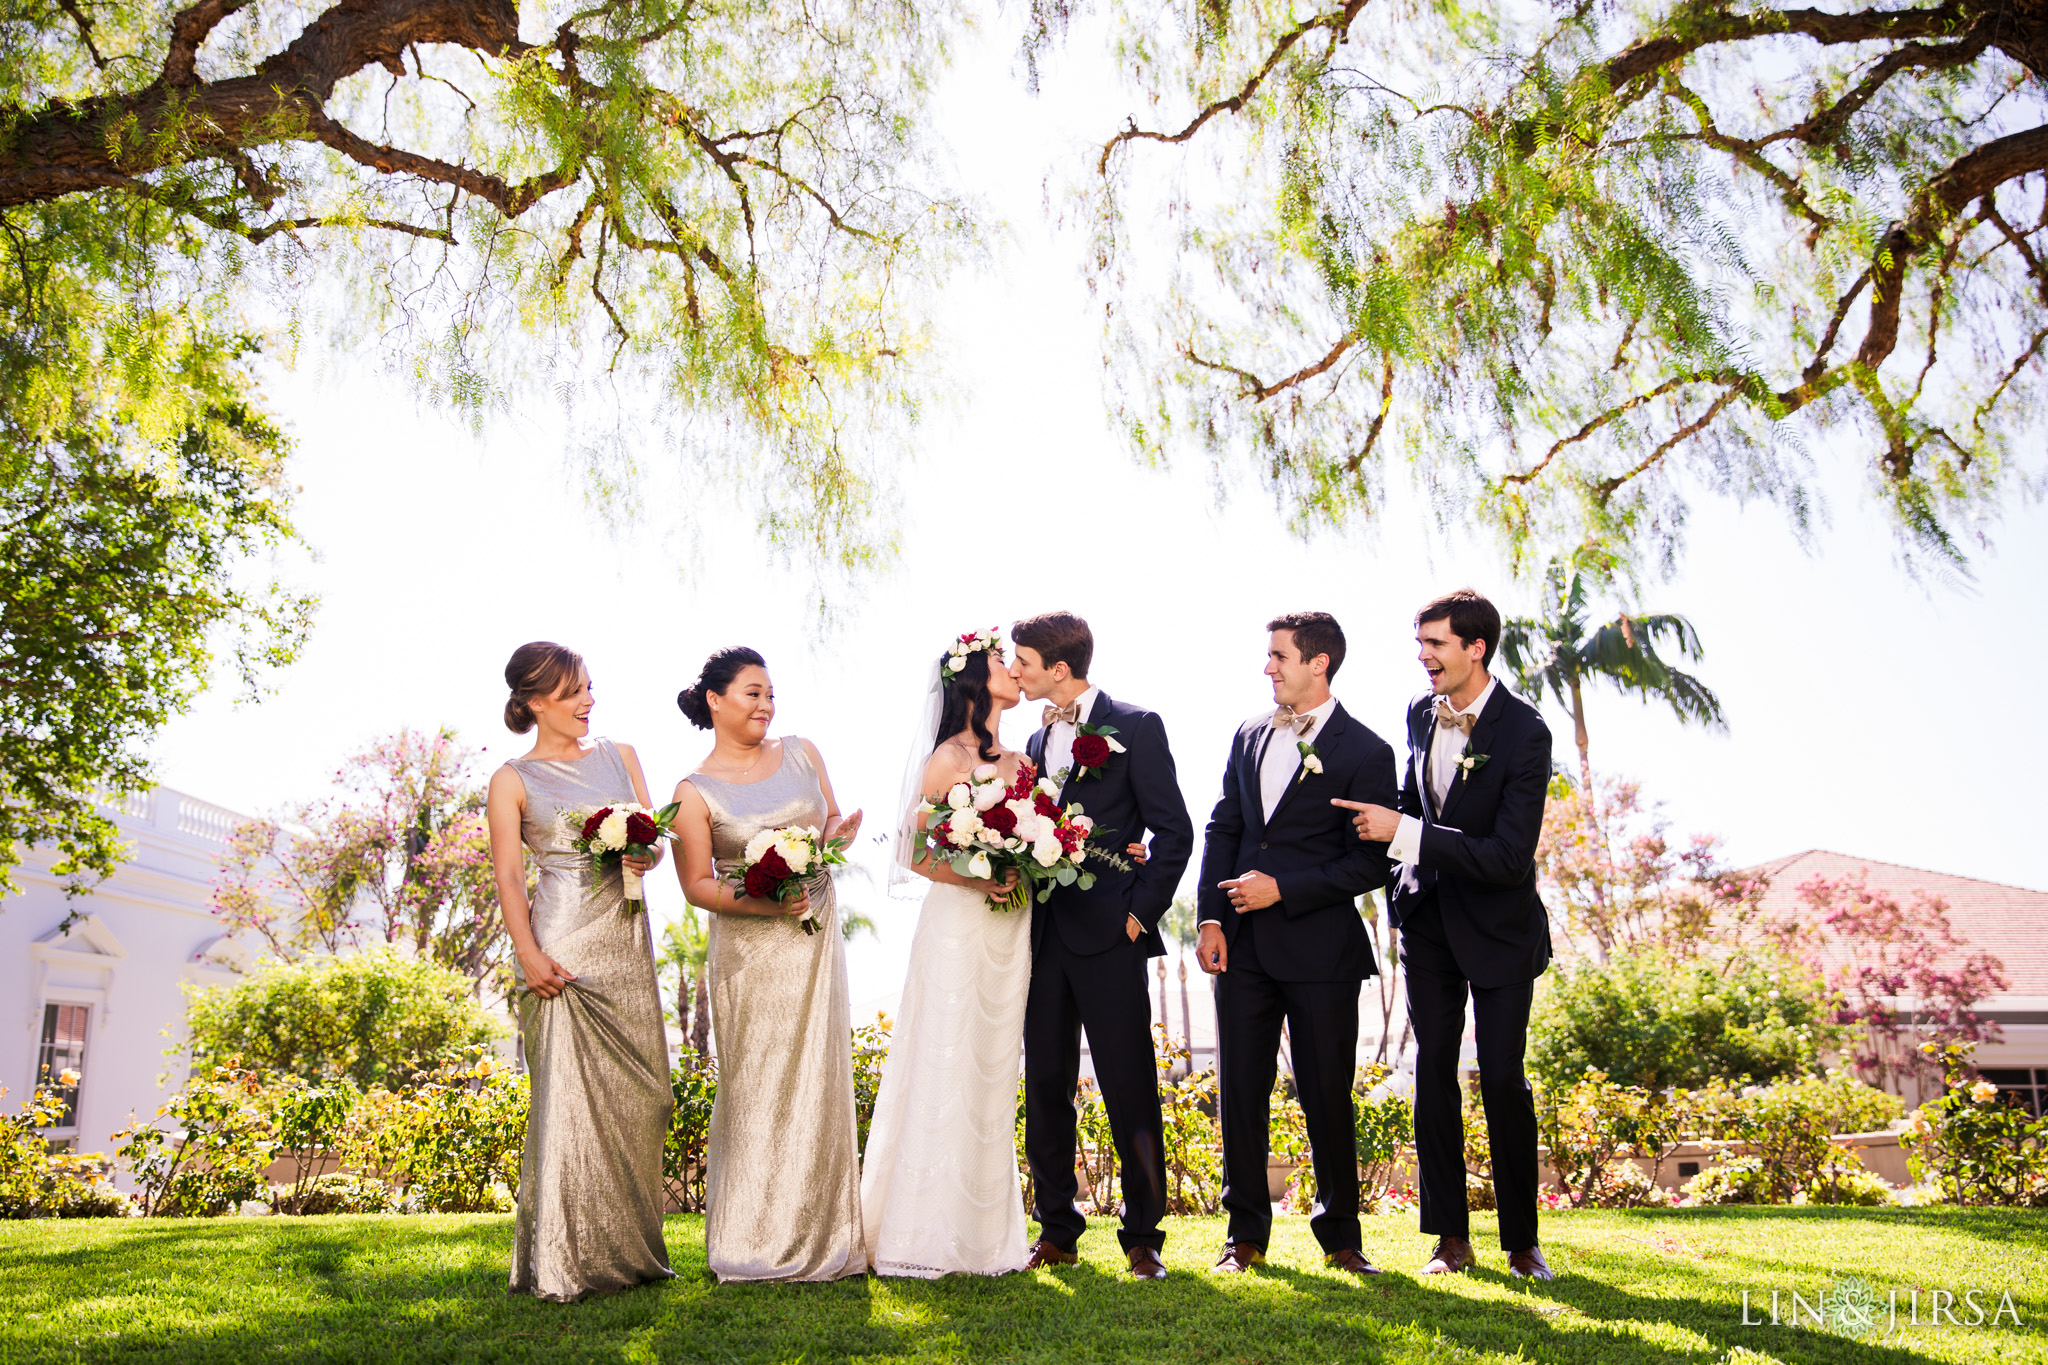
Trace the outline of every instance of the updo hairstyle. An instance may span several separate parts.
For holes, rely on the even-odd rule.
[[[766,668],[765,659],[757,650],[741,646],[732,646],[714,652],[706,661],[696,682],[679,693],[677,699],[678,707],[696,728],[709,729],[714,725],[707,697],[712,694],[724,695],[740,672],[749,667]]]
[[[951,736],[970,728],[978,740],[978,755],[985,762],[996,762],[1000,752],[989,722],[995,701],[989,690],[990,658],[988,650],[968,653],[955,672],[943,682],[942,706],[936,734],[933,739],[934,749]]]
[[[505,725],[515,734],[524,734],[532,730],[536,723],[531,704],[537,698],[552,698],[562,695],[575,684],[584,667],[582,655],[553,642],[537,641],[525,644],[515,650],[504,671],[510,694],[504,708]]]

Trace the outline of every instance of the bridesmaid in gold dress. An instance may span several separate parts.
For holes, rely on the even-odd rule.
[[[820,828],[826,838],[852,838],[861,815],[840,816],[818,750],[805,739],[768,739],[775,703],[765,663],[757,652],[736,646],[710,656],[697,683],[679,695],[678,705],[697,727],[714,730],[714,747],[698,769],[675,789],[679,877],[688,901],[712,913],[708,968],[718,1081],[708,1141],[706,1241],[709,1264],[721,1281],[830,1280],[864,1273],[847,969],[830,875],[812,878],[804,894],[788,904],[748,897],[732,884],[748,841],[761,830],[796,825]],[[815,908],[820,931],[806,935],[796,918]]]
[[[538,641],[520,647],[507,667],[506,725],[516,734],[539,728],[532,751],[502,766],[489,781],[487,809],[494,873],[504,919],[516,950],[516,1005],[532,1089],[517,1206],[509,1291],[560,1303],[671,1277],[662,1228],[664,1142],[674,1102],[647,914],[627,904],[618,868],[593,878],[587,857],[571,848],[556,812],[628,802],[649,805],[639,761],[630,746],[587,738],[593,691],[581,657],[560,645]],[[539,886],[529,906],[522,845],[537,857]],[[626,861],[642,873],[660,859]]]

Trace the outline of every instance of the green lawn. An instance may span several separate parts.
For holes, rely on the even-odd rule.
[[[1486,1222],[1475,1227],[1483,1267],[1464,1276],[1423,1282],[1413,1274],[1427,1248],[1410,1215],[1367,1219],[1367,1253],[1395,1272],[1365,1285],[1322,1268],[1303,1218],[1281,1219],[1266,1270],[1229,1281],[1205,1273],[1221,1219],[1171,1220],[1165,1284],[1128,1282],[1108,1230],[1091,1233],[1082,1265],[991,1280],[861,1281],[801,1286],[717,1286],[705,1269],[700,1218],[671,1217],[667,1231],[679,1278],[669,1284],[565,1308],[506,1296],[509,1216],[0,1223],[0,1361],[646,1361],[1158,1361],[1272,1365],[1308,1361],[1469,1362],[1509,1359],[1606,1365],[2048,1360],[2048,1214],[1938,1208],[1878,1211],[1817,1209],[1582,1212],[1547,1217],[1544,1242],[1560,1279],[1544,1286],[1509,1280]],[[1751,1288],[1752,1317],[1767,1313],[1771,1289],[1812,1299],[1857,1275],[1878,1292],[1937,1289],[1981,1291],[1987,1314],[2007,1292],[2024,1325],[1906,1327],[1884,1341],[1824,1329],[1742,1325],[1741,1289]]]

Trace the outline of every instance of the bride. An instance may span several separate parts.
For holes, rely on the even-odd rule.
[[[914,754],[906,777],[895,879],[910,871],[930,881],[914,937],[904,990],[863,1157],[861,1196],[869,1262],[878,1274],[930,1278],[950,1273],[1000,1274],[1024,1268],[1029,1255],[1015,1146],[1015,1119],[1025,1004],[1030,976],[1030,907],[997,912],[989,901],[1014,889],[1014,869],[998,880],[964,877],[939,858],[913,859],[909,818],[921,794],[947,792],[984,764],[995,763],[1004,782],[1012,781],[1024,757],[1001,747],[997,734],[1001,713],[1019,701],[1020,687],[1007,670],[1000,640],[992,630],[965,637],[937,662],[926,727],[916,744],[933,746],[921,765]]]

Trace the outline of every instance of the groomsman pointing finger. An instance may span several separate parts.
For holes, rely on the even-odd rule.
[[[1283,1023],[1288,1031],[1295,1082],[1306,1119],[1317,1183],[1317,1202],[1309,1223],[1330,1264],[1360,1276],[1378,1273],[1362,1253],[1352,1087],[1355,1072],[1360,981],[1378,972],[1356,899],[1384,882],[1389,864],[1383,847],[1353,839],[1349,817],[1333,800],[1392,805],[1397,799],[1393,749],[1334,699],[1329,685],[1345,658],[1344,632],[1327,613],[1302,611],[1271,620],[1265,671],[1277,707],[1246,720],[1231,742],[1220,796],[1207,827],[1200,880],[1198,960],[1215,979],[1227,1239],[1214,1269],[1238,1274],[1263,1261],[1272,1223],[1266,1180],[1270,1102]]]

